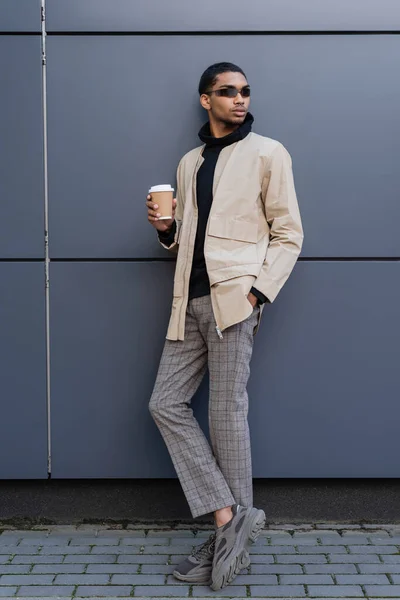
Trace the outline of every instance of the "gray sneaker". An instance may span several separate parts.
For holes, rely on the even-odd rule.
[[[204,543],[194,549],[191,555],[183,560],[173,571],[173,575],[180,580],[192,583],[198,583],[211,584],[211,579],[212,563],[214,554],[216,535],[214,531]]]
[[[250,563],[248,549],[257,539],[261,531],[265,524],[266,519],[264,511],[253,507],[246,508],[234,503],[232,507],[233,517],[229,522],[216,530],[215,552],[214,553],[211,582],[211,589],[218,590],[228,585],[240,572],[244,568]]]

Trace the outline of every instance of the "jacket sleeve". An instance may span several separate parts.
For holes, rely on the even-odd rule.
[[[266,165],[262,187],[262,197],[266,218],[270,228],[270,239],[263,265],[259,275],[252,285],[267,297],[270,302],[274,300],[288,278],[296,262],[301,250],[304,236],[295,189],[292,170],[292,163],[290,155],[284,146],[279,143],[272,153]]]
[[[258,290],[256,288],[252,287],[250,291],[254,295],[257,297],[258,303],[259,304],[269,303],[269,301],[267,297]]]
[[[177,183],[177,190],[176,197],[177,201],[175,213],[175,220],[169,233],[167,234],[158,232],[158,240],[161,245],[172,252],[177,254],[179,246],[178,242],[180,229],[182,225],[184,205],[184,198],[182,190],[184,190],[183,169],[183,160],[181,160],[178,166],[176,175]]]

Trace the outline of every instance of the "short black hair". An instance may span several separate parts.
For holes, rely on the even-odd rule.
[[[202,95],[216,83],[218,75],[228,72],[236,72],[241,73],[245,78],[246,76],[243,70],[238,66],[232,63],[228,62],[220,62],[212,65],[207,68],[201,76],[198,88],[199,94]]]

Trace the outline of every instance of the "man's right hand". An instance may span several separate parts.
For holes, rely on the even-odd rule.
[[[171,229],[173,223],[175,219],[175,213],[177,200],[174,197],[172,208],[172,218],[159,220],[158,217],[161,216],[157,213],[158,205],[152,202],[152,197],[150,193],[147,197],[146,204],[148,208],[148,220],[151,225],[156,229],[161,232],[166,232]]]

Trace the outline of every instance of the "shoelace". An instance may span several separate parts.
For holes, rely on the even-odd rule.
[[[203,557],[206,558],[208,554],[214,551],[215,547],[216,536],[213,532],[205,542],[193,551],[192,556],[197,559],[201,560]]]

